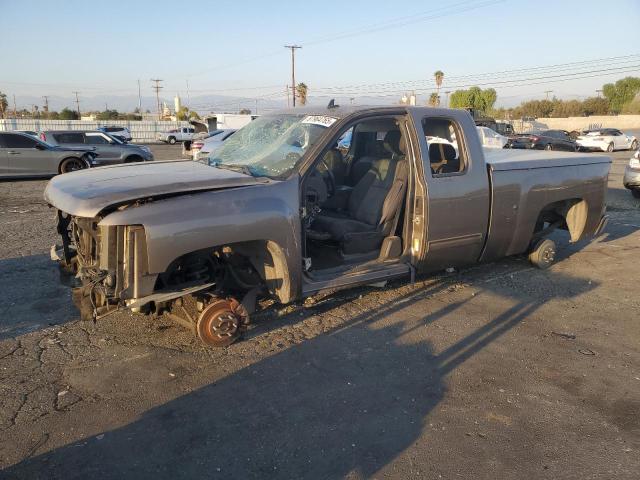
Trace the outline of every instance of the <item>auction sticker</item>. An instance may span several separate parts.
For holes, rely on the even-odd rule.
[[[337,121],[337,118],[332,117],[328,116],[318,115],[309,115],[304,118],[301,122],[303,124],[313,124],[328,127]]]

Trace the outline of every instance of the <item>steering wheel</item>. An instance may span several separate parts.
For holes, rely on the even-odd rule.
[[[335,177],[332,171],[329,167],[324,158],[323,158],[320,163],[324,168],[327,174],[322,176],[327,186],[327,189],[330,196],[334,195],[336,190],[336,182]]]

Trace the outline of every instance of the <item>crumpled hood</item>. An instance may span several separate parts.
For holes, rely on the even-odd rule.
[[[45,201],[63,212],[77,216],[93,218],[101,211],[107,207],[146,197],[252,185],[268,183],[268,179],[249,176],[242,173],[217,168],[193,161],[176,161],[160,162],[156,161],[88,169],[56,176],[48,184],[44,193]]]

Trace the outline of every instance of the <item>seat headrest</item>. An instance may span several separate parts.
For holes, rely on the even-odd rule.
[[[386,133],[383,144],[386,150],[391,153],[401,155],[404,153],[404,144],[401,149],[402,138],[401,134],[399,130],[391,130]]]
[[[429,146],[429,157],[432,162],[439,162],[443,160],[455,160],[457,157],[457,153],[455,149],[452,145],[444,143],[431,143]]]

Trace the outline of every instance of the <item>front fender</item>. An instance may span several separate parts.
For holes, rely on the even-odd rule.
[[[276,243],[286,259],[292,297],[298,297],[301,290],[301,237],[299,211],[298,177],[284,181],[195,193],[149,201],[141,205],[133,205],[107,215],[101,220],[100,225],[142,225],[145,232],[147,247],[149,274],[158,274],[164,272],[172,261],[188,253],[208,248],[250,241],[267,241]]]

